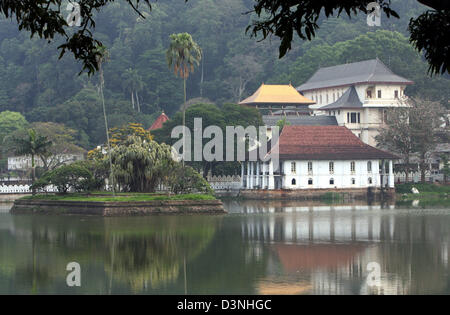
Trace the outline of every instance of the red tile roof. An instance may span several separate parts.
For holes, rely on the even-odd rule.
[[[151,126],[149,129],[149,130],[153,130],[157,129],[162,128],[162,127],[164,123],[165,122],[169,120],[169,117],[163,112],[155,121]]]
[[[279,145],[278,151],[280,160],[353,160],[376,159],[398,159],[398,157],[390,153],[378,149],[364,143],[346,127],[340,126],[285,126],[283,129],[278,141]]]

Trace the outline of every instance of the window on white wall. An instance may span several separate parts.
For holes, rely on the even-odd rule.
[[[372,184],[373,180],[372,182],[372,178],[369,177],[368,180],[368,184]]]
[[[292,179],[291,183],[294,187],[296,184],[296,179]]]
[[[291,162],[291,172],[292,174],[296,174],[296,163],[295,162]]]
[[[329,162],[329,172],[330,174],[334,174],[334,162]]]
[[[352,178],[351,181],[352,185],[355,185],[356,181],[355,178]]]
[[[368,173],[371,173],[372,171],[372,163],[373,162],[369,161],[367,163],[367,169]]]
[[[353,160],[350,164],[350,170],[353,175],[355,172],[355,163]]]
[[[308,180],[308,185],[313,185],[313,180],[314,179],[310,178]]]
[[[334,185],[334,180],[332,177],[329,181],[330,186],[331,185]]]
[[[313,170],[313,163],[312,162],[308,162],[308,174],[312,174]]]

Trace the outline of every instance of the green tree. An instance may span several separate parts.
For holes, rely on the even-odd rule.
[[[208,182],[194,169],[188,166],[184,167],[177,162],[170,170],[167,179],[167,183],[171,191],[176,194],[183,193],[199,192],[212,194],[214,193]]]
[[[395,152],[402,158],[403,166],[402,172],[405,172],[405,181],[409,183],[409,174],[415,169],[411,164],[414,153],[415,153],[414,142],[411,125],[408,118],[409,114],[409,109],[406,107],[399,107],[395,108],[392,108],[387,114],[386,126],[379,130],[379,135],[376,136],[376,141],[380,147],[390,151]]]
[[[4,111],[0,113],[0,143],[1,145],[3,141],[5,137],[5,136],[9,135],[18,130],[19,130],[23,129],[27,127],[28,123],[24,116],[21,114],[17,112],[8,111]]]
[[[428,160],[430,154],[438,142],[442,129],[444,110],[440,103],[417,99],[409,99],[407,107],[391,109],[387,114],[387,119],[385,128],[380,129],[379,134],[376,138],[379,146],[390,150],[399,153],[403,160],[405,166],[406,180],[408,180],[408,174],[412,169],[410,163],[413,158],[417,158],[421,174],[421,181],[425,183],[425,176],[429,165]]]
[[[135,101],[136,103],[137,111],[141,113],[141,109],[139,95],[138,93],[142,91],[144,87],[144,82],[143,84],[142,78],[139,74],[136,69],[128,68],[122,76],[123,78],[123,85],[126,90],[130,93],[133,110],[135,109]]]
[[[97,67],[99,71],[99,75],[100,83],[99,81],[100,93],[102,102],[102,106],[105,126],[106,135],[108,151],[108,155],[110,167],[110,173],[112,174],[113,165],[112,167],[111,146],[108,128],[108,122],[107,118],[105,101],[103,89],[104,89],[104,76],[102,67],[103,63],[107,61],[109,57],[109,54],[105,46],[98,46],[97,49],[98,51],[96,56],[97,62]],[[115,185],[114,178],[112,175],[111,180],[111,185],[114,196],[115,194]]]
[[[186,81],[190,74],[190,73],[194,71],[194,66],[198,66],[202,56],[202,51],[198,44],[193,40],[191,35],[187,33],[171,34],[170,37],[170,44],[166,54],[167,61],[169,68],[173,68],[175,75],[183,78],[184,90],[183,122],[182,126],[185,126],[185,116],[187,96],[186,95]],[[183,164],[184,166],[184,159]]]
[[[46,155],[52,145],[52,143],[47,137],[37,134],[34,129],[29,129],[27,137],[23,138],[19,138],[13,139],[16,145],[15,150],[16,155],[27,155],[31,156],[32,168],[32,184],[34,184],[36,177],[36,168],[35,157],[38,155]],[[35,194],[35,189],[33,189],[33,194]]]
[[[0,112],[0,172],[4,169],[6,169],[7,163],[7,158],[9,150],[8,141],[14,133],[24,131],[28,124],[28,123],[23,115],[17,112],[5,111]]]
[[[444,179],[444,183],[446,184],[450,175],[450,164],[448,154],[442,154],[441,157],[442,162],[443,166],[442,170]]]
[[[57,187],[59,193],[67,193],[71,188],[78,192],[85,191],[89,191],[93,186],[92,184],[95,180],[91,172],[87,168],[80,164],[72,163],[74,164],[64,165],[46,173],[35,183],[32,186],[33,191],[43,189],[48,185],[52,185]]]
[[[252,36],[266,38],[273,34],[281,39],[279,54],[281,59],[291,47],[295,32],[302,40],[310,40],[316,36],[316,32],[319,28],[318,20],[322,16],[329,18],[335,14],[340,15],[345,14],[349,17],[355,16],[359,13],[369,14],[367,7],[372,0],[353,0],[349,1],[327,0],[318,0],[314,1],[304,0],[283,1],[279,0],[257,0],[253,10],[259,18],[247,27],[247,31],[251,31]],[[417,50],[425,52],[425,57],[429,63],[429,69],[431,73],[450,73],[449,49],[450,45],[450,29],[448,22],[450,18],[450,6],[447,1],[425,0],[417,0],[421,3],[431,8],[418,17],[411,19],[409,25],[410,39]],[[392,9],[390,0],[376,0],[387,17],[394,16],[400,18],[397,12]]]
[[[86,152],[82,147],[78,146],[75,137],[78,134],[76,130],[66,127],[65,125],[51,122],[37,122],[31,124],[31,127],[37,134],[45,137],[52,142],[52,146],[47,150],[35,156],[40,159],[42,163],[42,168],[44,172],[51,170],[69,162],[73,162],[71,154],[78,154],[82,155]],[[5,140],[5,146],[9,152],[14,151],[15,143],[14,139],[19,138],[26,138],[28,134],[28,130],[19,130],[6,139]]]
[[[226,135],[226,126],[241,126],[245,128],[249,126],[253,126],[258,127],[264,125],[261,115],[257,109],[235,104],[226,104],[221,107],[211,104],[196,104],[189,107],[186,111],[186,125],[191,132],[194,130],[194,118],[202,117],[202,128],[204,129],[210,126],[217,126],[222,129],[223,138]],[[220,174],[235,174],[238,168],[240,173],[240,167],[236,162],[208,161],[203,161],[199,162],[188,162],[192,167],[203,172],[203,176],[206,177],[210,169],[214,172],[216,168]],[[182,115],[179,113],[170,120],[164,123],[163,127],[152,132],[157,142],[172,145],[179,139],[171,139],[171,132],[174,127],[180,125],[182,121]],[[210,140],[205,139],[195,139],[202,142],[202,146]],[[193,157],[193,146],[191,143],[191,148],[187,148]],[[224,151],[223,161],[226,161],[226,149]],[[226,144],[225,137],[222,142]],[[234,152],[237,152],[236,147]]]
[[[276,125],[279,127],[280,133],[283,130],[284,126],[292,124],[290,122],[285,119],[287,118],[284,118],[278,121],[277,121]]]
[[[175,161],[172,160],[171,149],[168,145],[162,144],[161,145],[154,141],[143,141],[140,137],[134,136],[130,136],[125,142],[117,146],[112,150],[111,155],[113,166],[112,176],[123,191],[140,192],[153,192],[158,184],[164,181],[167,176],[167,172],[172,168]]]
[[[36,35],[49,41],[53,41],[57,34],[66,40],[58,47],[61,51],[60,58],[68,51],[73,53],[75,57],[83,62],[83,68],[91,73],[98,69],[98,58],[100,54],[97,47],[102,45],[100,41],[93,38],[92,30],[95,26],[95,18],[94,13],[104,7],[107,3],[114,2],[114,0],[102,1],[104,0],[85,1],[77,2],[81,18],[81,24],[78,31],[72,32],[67,28],[68,24],[66,20],[67,14],[66,7],[63,3],[63,0],[43,0],[39,1],[29,0],[23,1],[3,1],[0,5],[0,13],[8,18],[13,18],[17,21],[20,30],[29,30],[32,36]],[[138,10],[139,3],[144,2],[151,9],[151,5],[149,0],[125,0],[138,14],[144,17]]]
[[[445,112],[443,108],[439,103],[418,99],[411,99],[412,105],[409,114],[409,119],[412,131],[412,136],[415,150],[419,158],[419,165],[421,173],[421,181],[425,183],[425,175],[427,170],[429,170],[429,156],[435,148],[440,139],[441,127],[443,123],[442,117],[444,117]],[[448,130],[446,132],[448,135]]]

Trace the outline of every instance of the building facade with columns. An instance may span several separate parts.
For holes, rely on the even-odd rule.
[[[378,149],[364,143],[347,128],[342,126],[285,126],[276,144],[272,146],[269,154],[271,158],[258,159],[254,161],[248,159],[241,164],[241,189],[267,189],[271,190],[280,189],[344,189],[379,188],[383,187],[394,188],[393,160],[399,159],[394,155]]]
[[[297,87],[297,91],[316,103],[309,106],[315,115],[326,115],[335,117],[339,126],[346,126],[365,143],[375,146],[376,142],[375,138],[380,128],[384,126],[389,107],[407,106],[407,98],[404,92],[406,87],[414,82],[393,73],[379,58],[375,59],[329,67],[320,68],[308,81]]]

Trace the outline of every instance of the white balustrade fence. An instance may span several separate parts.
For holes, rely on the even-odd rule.
[[[15,194],[26,193],[31,193],[30,185],[0,185],[0,194],[12,194],[17,193]],[[55,186],[51,185],[46,187],[45,191],[48,192],[57,192],[57,188]]]
[[[239,190],[241,187],[241,177],[237,175],[231,176],[220,175],[218,176],[209,176],[208,175],[207,180],[213,189],[217,191],[218,190]]]

